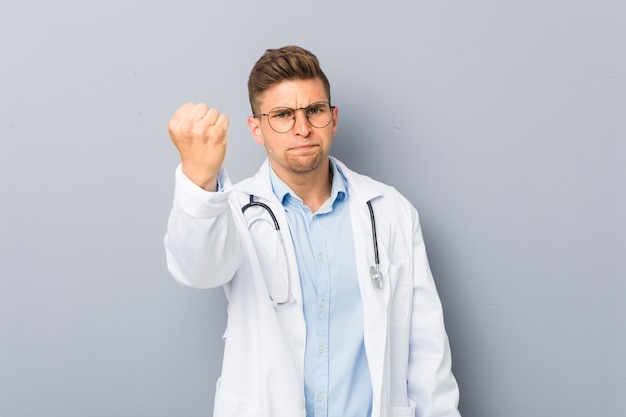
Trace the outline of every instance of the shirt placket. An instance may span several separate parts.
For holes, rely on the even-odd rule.
[[[322,228],[322,223],[319,215],[315,215],[311,217],[309,225],[310,229],[311,241],[316,262],[315,275],[317,294],[316,305],[317,303],[316,326],[317,340],[315,366],[316,371],[315,390],[316,388],[315,416],[326,416],[328,408],[329,368],[329,332],[330,328],[329,324],[330,300],[330,273],[328,263],[327,245],[326,245]]]

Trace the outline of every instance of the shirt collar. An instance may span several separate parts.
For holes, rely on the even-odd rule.
[[[345,201],[347,198],[347,193],[348,185],[347,180],[342,172],[338,168],[332,159],[330,159],[330,164],[333,175],[332,178],[331,195],[329,200],[331,208],[335,201]],[[273,192],[280,202],[284,205],[288,202],[288,197],[293,198],[301,202],[302,200],[290,189],[288,185],[283,182],[276,174],[270,164],[270,178]]]

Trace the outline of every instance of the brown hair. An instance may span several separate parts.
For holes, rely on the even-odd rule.
[[[255,114],[260,111],[259,107],[262,100],[263,93],[272,86],[286,80],[307,80],[316,78],[321,80],[324,86],[329,102],[330,100],[330,84],[327,78],[321,69],[319,62],[316,56],[310,52],[298,46],[286,46],[278,49],[268,49],[254,65],[249,76],[248,83],[249,98],[252,111]]]

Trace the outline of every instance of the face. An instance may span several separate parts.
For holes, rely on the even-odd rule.
[[[271,164],[276,174],[284,180],[304,175],[327,174],[328,170],[329,151],[336,131],[337,123],[337,108],[333,108],[333,121],[323,128],[315,128],[307,121],[304,109],[296,111],[294,128],[285,133],[278,133],[270,127],[267,116],[255,117],[251,115],[248,119],[248,126],[256,142],[264,146]],[[323,84],[318,78],[308,80],[289,80],[278,83],[264,92],[260,108],[260,113],[268,113],[275,107],[302,108],[319,101],[328,101]]]

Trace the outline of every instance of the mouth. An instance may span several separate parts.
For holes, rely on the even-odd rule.
[[[289,151],[300,153],[305,153],[310,151],[318,147],[319,145],[312,144],[308,144],[306,145],[301,145],[294,147],[290,148]]]

